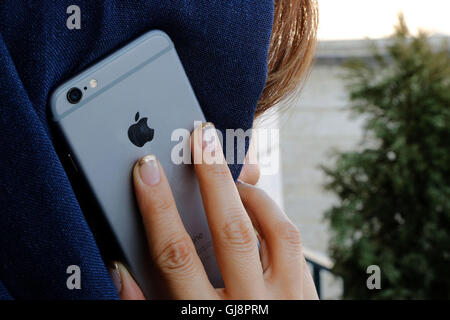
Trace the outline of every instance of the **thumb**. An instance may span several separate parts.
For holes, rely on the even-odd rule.
[[[133,278],[124,265],[118,262],[114,262],[109,269],[110,274],[113,282],[118,292],[118,294],[121,300],[146,300],[141,290]]]

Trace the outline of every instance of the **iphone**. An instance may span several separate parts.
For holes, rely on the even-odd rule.
[[[176,144],[178,149],[189,150],[189,136],[178,135],[174,132],[191,132],[195,121],[205,121],[204,116],[171,40],[163,31],[150,31],[58,87],[51,96],[50,107],[57,134],[61,137],[65,147],[60,157],[67,157],[76,174],[82,177],[102,216],[103,223],[96,223],[94,234],[107,232],[112,238],[110,243],[116,243],[126,264],[147,298],[158,298],[160,291],[149,254],[140,215],[135,201],[131,175],[133,166],[138,159],[148,154],[155,154],[164,168],[173,191],[174,197],[183,222],[194,243],[211,282],[217,287],[223,286],[213,248],[211,236],[203,207],[197,179],[192,164],[174,161],[173,156],[180,156],[172,151]],[[109,240],[101,240],[108,245]]]

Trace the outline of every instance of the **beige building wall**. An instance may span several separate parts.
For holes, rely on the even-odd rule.
[[[282,194],[281,201],[287,213],[300,230],[304,246],[315,255],[326,257],[330,235],[328,227],[324,220],[324,214],[337,200],[334,195],[325,191],[323,187],[327,180],[319,166],[333,164],[332,151],[344,151],[356,149],[362,137],[363,118],[353,118],[349,110],[350,103],[343,78],[344,72],[342,65],[343,61],[352,58],[368,59],[372,53],[369,49],[371,43],[367,40],[345,40],[343,41],[327,41],[319,43],[318,58],[310,76],[297,101],[280,114],[277,123],[280,129],[280,139],[279,146],[280,150],[281,166],[279,173],[276,177],[266,177],[267,180],[276,180],[277,184],[265,183],[266,188],[273,190],[279,184],[281,189],[273,194]],[[323,286],[324,298],[338,298],[342,289],[342,283],[325,274]],[[376,45],[383,51],[390,40],[375,40]],[[436,46],[442,45],[443,37],[436,37],[431,40]]]

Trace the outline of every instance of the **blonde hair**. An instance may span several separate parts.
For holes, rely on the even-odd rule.
[[[255,117],[260,115],[273,106],[292,97],[304,81],[308,75],[315,53],[317,37],[318,15],[318,8],[316,0],[275,0],[274,19],[270,43],[268,61],[268,77],[262,94],[258,102]]]

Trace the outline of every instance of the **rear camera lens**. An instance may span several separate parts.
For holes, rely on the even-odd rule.
[[[70,103],[75,104],[77,104],[82,98],[82,91],[78,88],[74,87],[69,90],[67,94],[67,99]]]

